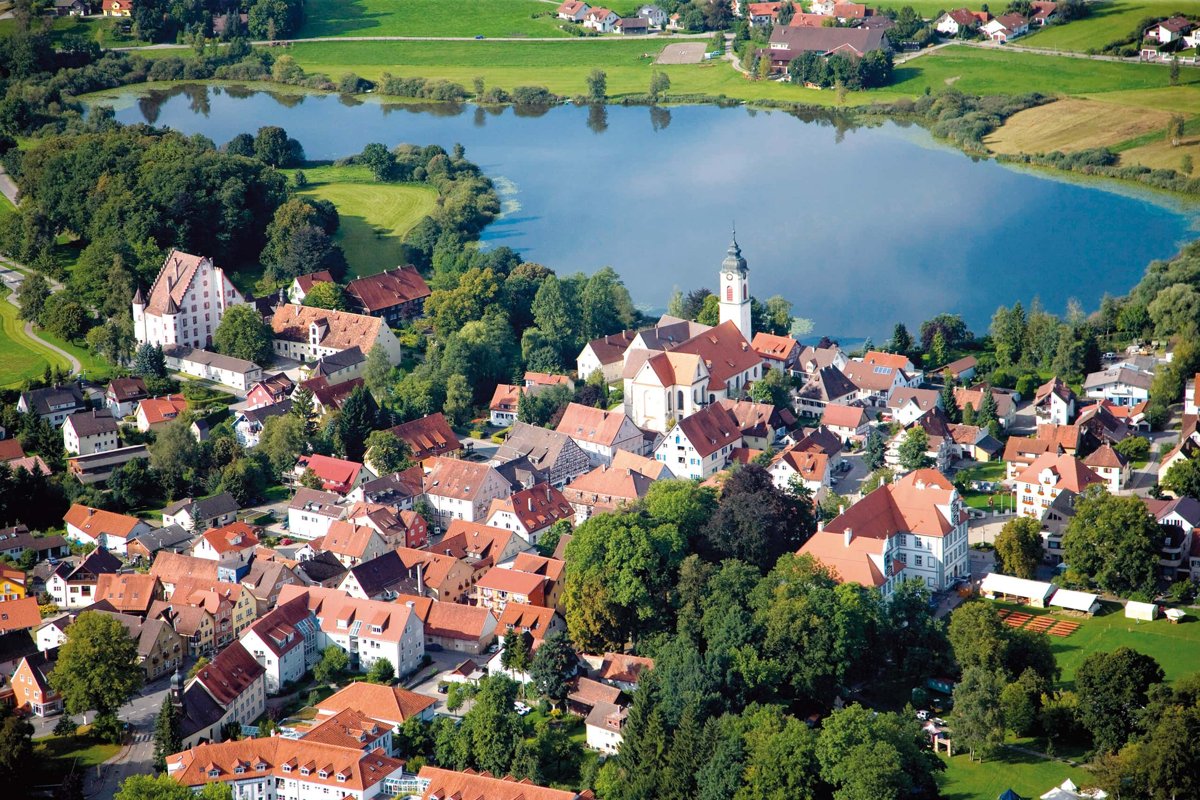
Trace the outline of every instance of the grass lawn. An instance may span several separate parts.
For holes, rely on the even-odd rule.
[[[53,44],[57,46],[62,45],[68,37],[93,41],[105,48],[120,47],[138,47],[151,44],[117,32],[118,19],[113,18],[95,18],[85,19],[77,17],[58,17],[53,20],[50,33]],[[10,18],[0,21],[0,35],[4,35],[15,29],[16,21]]]
[[[349,277],[357,277],[373,274],[396,266],[403,260],[401,249],[403,236],[436,207],[437,193],[433,188],[419,184],[375,182],[365,166],[332,167],[325,166],[303,169],[309,183],[300,194],[330,201],[337,207],[341,222],[334,239],[343,249],[350,267]]]
[[[69,366],[65,359],[26,335],[23,321],[18,318],[18,309],[7,300],[9,290],[0,288],[0,388],[17,388],[28,378],[40,377],[48,366],[58,365],[65,369]]]
[[[1068,777],[1082,787],[1088,786],[1088,773],[1084,770],[1070,767],[1063,763],[1005,749],[996,758],[983,762],[971,761],[967,755],[955,755],[952,759],[940,754],[948,769],[938,777],[941,796],[946,800],[993,800],[1010,787],[1021,797],[1037,797],[1061,783]]]
[[[477,35],[492,37],[566,37],[555,15],[556,5],[538,0],[463,0],[453,3],[429,0],[311,0],[305,5],[306,21],[296,38],[343,36],[430,36],[473,37]]]
[[[1116,40],[1123,39],[1133,31],[1144,18],[1154,16],[1168,16],[1177,12],[1189,15],[1200,14],[1200,2],[1192,0],[1102,0],[1093,4],[1091,14],[1088,18],[1061,25],[1046,27],[1021,40],[1021,44],[1032,46],[1075,51],[1098,50]]]
[[[1062,688],[1073,689],[1075,673],[1084,659],[1093,652],[1109,652],[1121,646],[1126,646],[1157,659],[1169,682],[1196,671],[1200,658],[1200,617],[1193,609],[1181,624],[1172,624],[1164,618],[1149,622],[1126,619],[1121,607],[1106,602],[1101,613],[1090,620],[1056,613],[1050,616],[1079,623],[1080,628],[1066,638],[1051,637],[1052,647],[1062,672],[1061,681]],[[1016,608],[1033,613],[1041,613],[1041,610],[1008,604],[997,603],[1003,607]]]
[[[55,345],[69,353],[79,360],[85,377],[90,380],[100,382],[106,382],[111,376],[114,367],[103,358],[97,356],[84,346],[63,339],[38,327],[37,334],[46,341]]]
[[[38,783],[58,783],[73,766],[79,769],[90,769],[115,756],[120,751],[120,745],[116,745],[96,742],[85,734],[90,726],[84,726],[76,736],[64,737],[52,735],[34,741],[34,762],[39,774]]]

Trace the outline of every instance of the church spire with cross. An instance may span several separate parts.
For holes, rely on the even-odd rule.
[[[721,264],[719,302],[719,322],[733,321],[748,342],[752,339],[752,331],[748,267],[736,238],[736,228],[734,228],[726,257]]]

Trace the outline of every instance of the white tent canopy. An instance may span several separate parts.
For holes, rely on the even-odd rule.
[[[1055,590],[1055,586],[1049,583],[1034,581],[996,573],[989,573],[982,581],[980,588],[982,594],[989,597],[1002,596],[1008,596],[1027,601],[1028,606],[1044,607]]]
[[[1152,603],[1146,603],[1131,600],[1126,603],[1125,610],[1125,617],[1142,620],[1154,620],[1157,616],[1157,606]]]
[[[1058,589],[1051,598],[1050,605],[1070,610],[1088,613],[1094,613],[1098,607],[1098,596],[1091,593],[1065,589]]]

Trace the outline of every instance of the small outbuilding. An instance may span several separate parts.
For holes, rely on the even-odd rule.
[[[1058,608],[1091,616],[1099,610],[1099,599],[1097,595],[1085,592],[1063,589],[1058,589],[1051,598],[1050,605]]]
[[[984,577],[980,587],[981,594],[990,599],[1004,599],[1039,608],[1045,608],[1056,588],[1053,584],[1014,577],[997,573],[990,573]]]
[[[1125,617],[1138,620],[1152,621],[1158,617],[1158,608],[1157,604],[1134,601],[1127,601],[1125,608]]]

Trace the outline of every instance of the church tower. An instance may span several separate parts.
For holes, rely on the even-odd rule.
[[[719,302],[719,318],[721,323],[732,320],[739,329],[748,342],[752,339],[751,308],[747,262],[742,255],[734,233],[727,254],[721,265]]]

